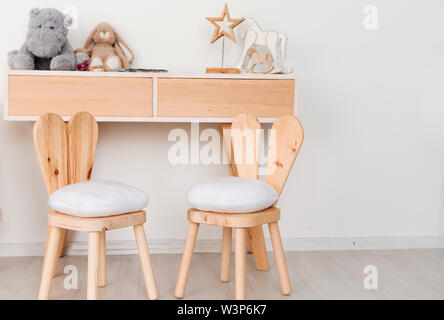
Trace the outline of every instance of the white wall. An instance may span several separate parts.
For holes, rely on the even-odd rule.
[[[444,2],[440,0],[410,1],[312,0],[282,1],[244,0],[228,2],[233,17],[252,16],[266,29],[275,29],[287,34],[289,38],[287,64],[300,74],[300,117],[305,129],[306,139],[279,204],[283,210],[281,229],[284,238],[407,237],[444,236]],[[0,5],[0,61],[5,62],[7,51],[18,48],[24,39],[29,9],[35,6],[63,8],[74,4],[78,10],[78,29],[70,31],[69,38],[73,47],[79,47],[97,22],[107,21],[114,25],[136,54],[135,67],[163,67],[175,72],[203,72],[206,66],[218,66],[220,59],[220,43],[210,46],[209,41],[213,28],[203,17],[220,15],[225,1],[181,1],[177,0],[155,1],[126,0],[124,5],[119,1],[22,1],[2,1]],[[175,127],[190,128],[187,124],[100,124],[100,135],[94,174],[95,179],[115,179],[139,186],[151,195],[148,230],[150,239],[183,239],[186,232],[186,191],[192,185],[209,177],[228,174],[225,166],[172,166],[167,162],[168,132]],[[33,149],[31,123],[13,123],[0,120],[0,206],[2,213],[0,224],[0,243],[43,243],[46,234],[47,196]],[[368,31],[363,28],[363,10],[366,4],[375,4],[379,10],[379,31]],[[226,41],[227,52],[226,60],[230,65],[237,62],[239,47]],[[203,226],[199,239],[220,237],[219,229]],[[129,229],[109,233],[109,239],[134,239]],[[75,235],[75,240],[87,239],[82,235]]]

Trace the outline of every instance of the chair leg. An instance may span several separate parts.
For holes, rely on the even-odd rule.
[[[100,232],[100,236],[99,257],[99,272],[98,283],[99,287],[101,287],[106,286],[107,280],[107,275],[106,270],[107,272],[106,263],[106,233],[107,232],[104,231]]]
[[[63,257],[64,255],[65,247],[67,236],[68,231],[67,229],[63,229],[63,231],[61,239],[59,246],[59,250],[58,255],[59,253],[59,257]]]
[[[52,228],[49,224],[48,226],[47,233],[46,237],[44,253],[43,258],[43,265],[44,267],[47,255],[49,241],[50,237],[51,229]],[[42,267],[42,272],[41,277],[43,277],[43,269]]]
[[[59,258],[63,256],[64,249],[67,232],[69,230],[65,229],[61,229],[61,234],[59,242],[57,251],[58,259],[57,261],[59,261]],[[55,277],[57,272],[58,263],[56,263],[55,265],[54,263],[54,268],[52,272],[52,277]]]
[[[220,278],[222,282],[228,282],[230,278],[230,264],[231,252],[232,232],[232,228],[228,227],[223,227],[222,251],[221,254],[221,271]]]
[[[282,294],[287,295],[291,294],[291,286],[287,268],[284,251],[283,248],[279,229],[277,221],[272,223],[268,224],[276,263],[276,265],[279,277]]]
[[[88,264],[87,287],[87,300],[98,300],[98,287],[99,260],[100,242],[100,232],[88,232]]]
[[[253,253],[255,259],[256,269],[260,271],[269,271],[269,266],[266,248],[262,225],[257,226],[248,229],[249,238],[251,238],[251,244]]]
[[[45,300],[49,299],[50,290],[53,276],[53,269],[57,266],[58,260],[58,253],[59,243],[63,232],[61,228],[53,227],[48,228],[48,241],[45,254],[39,294],[39,300]]]
[[[252,238],[250,230],[249,230],[247,234],[247,242],[246,240],[247,247],[247,251],[249,254],[253,254],[254,253],[253,251]]]
[[[236,300],[242,300],[246,299],[246,241],[247,229],[243,228],[235,228],[235,296]]]
[[[140,258],[143,273],[148,297],[149,299],[154,300],[158,299],[158,293],[151,262],[150,256],[143,226],[143,224],[133,226],[134,230]]]
[[[192,256],[194,249],[199,227],[199,224],[191,222],[188,231],[187,237],[183,254],[176,284],[175,293],[176,298],[183,298],[187,280],[191,262]]]

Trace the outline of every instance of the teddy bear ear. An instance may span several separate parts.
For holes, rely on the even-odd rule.
[[[34,17],[38,15],[40,11],[40,9],[38,8],[34,8],[30,10],[29,15],[32,17]]]
[[[64,20],[64,24],[65,28],[70,28],[73,24],[73,18],[70,16],[69,15],[65,15]]]

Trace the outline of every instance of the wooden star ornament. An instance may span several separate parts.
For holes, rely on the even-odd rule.
[[[214,43],[216,41],[220,38],[224,36],[230,39],[234,42],[236,43],[235,36],[233,30],[233,29],[245,20],[242,18],[237,19],[233,18],[231,18],[229,12],[227,4],[225,4],[225,6],[221,16],[219,17],[208,17],[206,18],[209,22],[215,26],[215,30],[212,38],[210,43]],[[228,28],[228,32],[225,30],[220,31],[221,27],[218,23],[219,22],[223,22],[227,17],[227,21],[231,23],[227,28]]]

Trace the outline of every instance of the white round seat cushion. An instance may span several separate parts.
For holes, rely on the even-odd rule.
[[[87,181],[66,186],[57,190],[50,195],[49,200],[50,207],[58,212],[81,217],[101,217],[129,213],[139,211],[145,208],[148,203],[148,195],[143,191],[139,189],[119,182],[111,181]]]
[[[223,177],[210,180],[210,181],[194,186],[188,193],[188,202],[193,208],[204,211],[209,211],[223,213],[248,213],[261,211],[272,206],[278,200],[278,193],[272,186],[260,180],[234,177]]]

